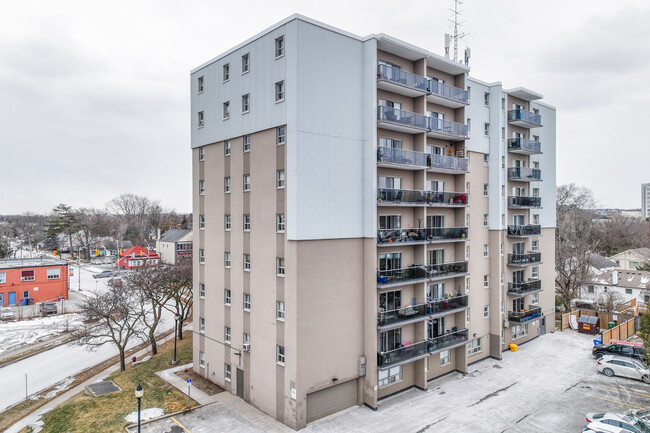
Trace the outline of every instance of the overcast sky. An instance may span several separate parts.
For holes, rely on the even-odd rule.
[[[113,1],[109,2],[36,0],[26,2],[0,1],[0,214],[49,211],[61,201],[76,207],[103,207],[107,201],[124,192],[146,195],[179,212],[191,212],[191,160],[189,142],[189,70],[294,13],[299,13],[358,35],[382,32],[443,55],[445,33],[449,30],[451,0],[405,2],[380,0],[276,1]],[[501,81],[506,89],[521,86],[543,93],[545,102],[557,107],[557,184],[572,182],[591,188],[602,205],[627,208],[640,208],[640,183],[650,182],[650,146],[646,137],[636,131],[650,121],[650,31],[650,1],[560,0],[464,0],[463,30],[471,34],[466,43],[472,48],[471,75],[487,82]]]

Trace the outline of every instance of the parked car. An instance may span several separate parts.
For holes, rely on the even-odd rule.
[[[58,312],[58,308],[56,303],[54,302],[43,302],[40,306],[40,311],[42,315],[51,314],[55,314]]]
[[[650,432],[650,427],[644,422],[635,417],[617,413],[588,413],[586,416],[586,423],[585,427],[597,431],[597,428],[602,424],[607,425],[614,428],[612,431],[617,432],[648,433]],[[621,429],[623,430],[616,430],[615,428]]]
[[[616,355],[629,357],[637,359],[645,363],[647,358],[645,351],[642,347],[638,347],[630,345],[616,343],[612,344],[596,345],[592,350],[592,354],[594,357],[598,357],[602,355]]]
[[[608,424],[602,422],[594,421],[587,427],[582,430],[583,433],[633,433],[633,431],[621,427]]]
[[[99,273],[93,275],[93,278],[107,278],[112,276],[113,274],[114,273],[110,270],[106,270]]]
[[[14,310],[10,308],[0,308],[0,320],[15,320],[16,318],[16,314]]]
[[[609,377],[616,376],[620,376],[640,380],[646,383],[650,383],[650,371],[645,364],[635,359],[611,355],[604,355],[598,359],[597,367],[600,372]]]

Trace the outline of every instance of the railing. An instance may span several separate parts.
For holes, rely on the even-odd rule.
[[[541,142],[535,141],[529,139],[518,137],[520,138],[513,138],[508,140],[508,150],[520,150],[527,151],[535,153],[541,153]]]
[[[541,262],[541,252],[534,252],[536,253],[518,254],[508,254],[508,264],[515,265],[526,265],[533,264]]]
[[[428,309],[427,314],[432,315],[436,315],[442,313],[452,312],[455,310],[469,306],[468,305],[468,295],[462,295],[460,296],[454,296],[449,298],[430,301],[428,304]]]
[[[528,311],[514,312],[509,312],[508,320],[519,323],[525,323],[541,316],[541,307],[529,307]]]
[[[541,235],[541,225],[509,225],[507,231],[508,229],[508,236],[530,236]]]
[[[429,93],[440,96],[445,98],[463,103],[468,103],[468,92],[465,90],[432,80],[429,80]]]
[[[386,326],[419,318],[423,318],[430,315],[437,315],[447,313],[453,313],[454,311],[468,306],[468,295],[462,295],[433,301],[423,304],[403,306],[397,309],[378,312],[378,326]]]
[[[446,170],[464,172],[468,171],[468,160],[465,158],[458,158],[453,156],[429,154],[421,152],[384,147],[379,147],[377,153],[377,159],[378,163],[398,164],[413,166],[430,169],[442,169]]]
[[[508,121],[510,122],[523,121],[529,123],[535,124],[541,126],[541,115],[526,110],[520,109],[512,110],[508,111]]]
[[[446,228],[439,228],[405,228],[383,229],[379,229],[377,233],[377,244],[394,243],[401,243],[448,240],[466,239],[468,235],[468,227]]]
[[[425,228],[426,232],[426,237],[428,241],[451,240],[462,239],[466,239],[468,236],[468,227],[441,228],[436,227]]]
[[[532,280],[527,282],[513,283],[509,283],[508,288],[508,293],[516,295],[525,295],[525,294],[541,290],[541,280]]]
[[[447,155],[443,155],[427,154],[427,167],[430,169],[441,169],[466,172],[468,170],[468,159],[464,158],[459,158]]]
[[[512,196],[508,196],[508,207],[541,207],[541,197]]]
[[[508,169],[508,178],[512,180],[517,180],[519,179],[528,181],[533,180],[541,180],[541,170],[528,167],[513,167]]]
[[[438,205],[467,206],[468,194],[464,193],[411,190],[391,189],[380,188],[378,192],[378,203],[393,203],[400,204],[404,203],[411,204],[429,205],[432,206]]]
[[[454,346],[468,342],[468,329],[463,329],[457,331],[442,335],[428,340],[428,349],[429,353],[433,353],[441,351],[453,346]]]
[[[378,65],[377,79],[389,81],[416,89],[427,93],[428,86],[428,82],[427,78],[386,65]]]
[[[429,278],[436,278],[449,276],[457,274],[463,274],[468,272],[468,261],[461,261],[459,262],[454,262],[439,264],[432,265],[428,265],[426,269]]]
[[[385,106],[379,106],[378,113],[378,119],[381,121],[388,121],[392,123],[399,124],[409,127],[412,127],[420,129],[428,129],[428,118],[422,115]]]
[[[385,352],[378,352],[377,365],[381,367],[393,365],[407,360],[429,354],[429,342],[426,340],[417,343],[405,345],[401,347]]]
[[[443,119],[431,117],[428,117],[428,129],[432,132],[438,132],[446,134],[464,137],[468,137],[468,132],[467,125]]]
[[[378,285],[385,285],[405,282],[427,278],[426,268],[423,266],[415,266],[415,265],[408,268],[385,270],[379,270],[377,275]]]

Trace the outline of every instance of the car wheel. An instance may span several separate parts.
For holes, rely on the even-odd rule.
[[[609,368],[605,368],[602,373],[608,377],[610,377],[614,376],[614,374],[613,370]]]
[[[647,384],[650,383],[650,376],[645,375],[645,376],[642,377],[642,381]]]

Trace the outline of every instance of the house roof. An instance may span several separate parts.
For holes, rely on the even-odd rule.
[[[185,236],[193,234],[191,229],[170,229],[163,233],[160,238],[160,242],[176,242],[183,239]]]
[[[625,254],[626,253],[633,253],[646,259],[646,260],[650,260],[650,248],[644,247],[640,248],[638,248],[626,250],[612,256],[611,257],[611,258],[618,257]]]
[[[144,256],[153,257],[158,257],[157,253],[156,253],[145,248],[140,246],[135,246],[133,247],[123,251],[120,257],[125,257],[133,255],[135,255],[135,257],[146,257]]]
[[[616,268],[618,265],[614,261],[610,260],[603,256],[595,253],[589,254],[589,261],[590,265],[598,269]]]
[[[646,271],[632,270],[620,270],[616,271],[607,271],[591,279],[592,284],[607,286],[614,286],[627,288],[646,289],[650,289],[650,272]],[[618,271],[618,283],[613,285],[613,273]]]
[[[67,265],[66,261],[55,258],[47,257],[41,258],[32,258],[14,259],[0,260],[0,269],[32,268],[37,267],[58,266]]]

